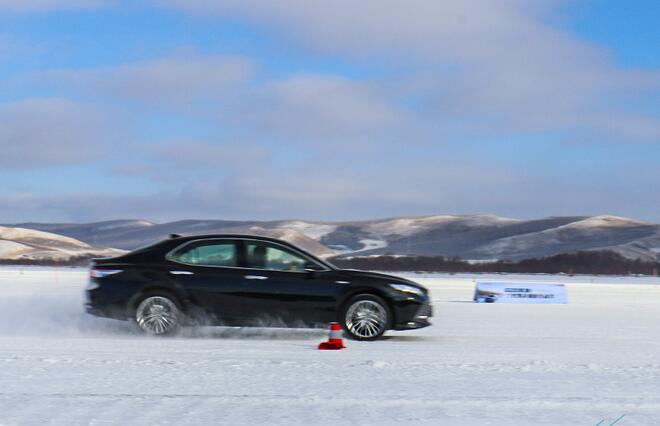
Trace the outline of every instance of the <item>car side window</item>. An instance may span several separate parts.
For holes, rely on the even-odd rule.
[[[309,260],[302,256],[288,250],[284,248],[276,247],[263,243],[255,242],[248,242],[246,245],[246,258],[247,266],[251,268],[270,270],[299,272],[303,272]]]
[[[236,245],[232,242],[212,242],[210,241],[186,246],[172,255],[171,259],[178,262],[195,265],[204,266],[219,266],[232,267],[237,266]]]

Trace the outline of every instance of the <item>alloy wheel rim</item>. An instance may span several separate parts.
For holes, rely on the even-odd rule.
[[[154,296],[146,299],[140,303],[136,311],[136,321],[140,328],[151,334],[163,334],[175,328],[178,321],[178,310],[175,304],[170,300],[164,297],[158,296]]]
[[[387,320],[387,313],[385,309],[380,303],[369,300],[363,300],[353,303],[346,312],[346,328],[353,334],[361,338],[372,338],[382,333],[385,328]]]

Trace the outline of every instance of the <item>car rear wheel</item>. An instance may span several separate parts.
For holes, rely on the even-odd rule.
[[[391,312],[386,302],[378,296],[367,294],[352,297],[346,304],[342,313],[341,322],[344,330],[349,338],[356,340],[362,340],[367,341],[379,339],[389,327],[391,319]]]
[[[182,315],[181,311],[176,303],[171,296],[163,294],[149,294],[142,299],[138,304],[135,310],[134,318],[137,325],[140,330],[148,334],[155,335],[169,335],[175,333],[179,328]]]

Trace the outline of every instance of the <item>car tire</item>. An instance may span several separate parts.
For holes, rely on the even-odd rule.
[[[385,301],[380,297],[370,294],[362,294],[351,297],[344,305],[341,311],[339,321],[347,337],[353,340],[366,341],[372,341],[381,338],[386,331],[390,328],[392,317],[391,309]]]
[[[168,336],[178,333],[184,318],[183,311],[180,304],[175,297],[166,292],[149,292],[138,299],[133,312],[133,320],[139,330],[146,334],[157,336]]]

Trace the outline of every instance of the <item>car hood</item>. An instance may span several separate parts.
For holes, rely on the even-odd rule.
[[[374,272],[355,270],[346,269],[338,271],[341,275],[347,278],[360,279],[369,279],[381,281],[385,281],[389,283],[399,283],[411,285],[426,290],[422,285],[411,280],[397,276]]]

